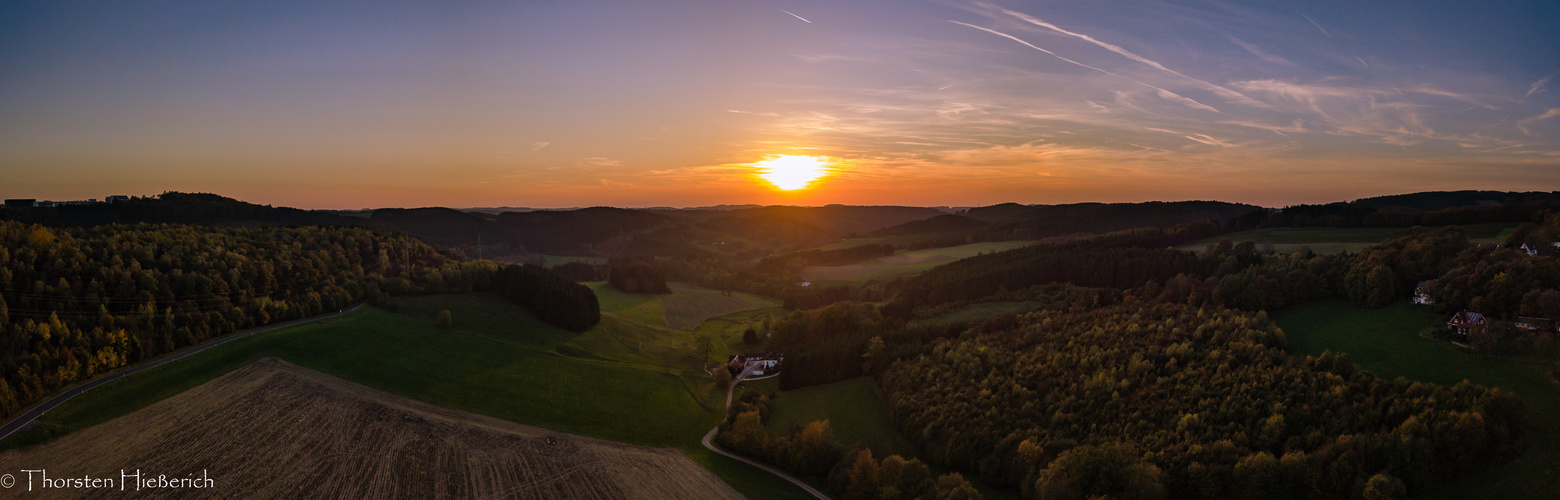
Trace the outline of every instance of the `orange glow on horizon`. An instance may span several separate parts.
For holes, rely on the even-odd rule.
[[[829,157],[817,156],[781,155],[752,164],[754,169],[758,172],[758,176],[782,191],[793,191],[806,188],[814,181],[830,174]]]

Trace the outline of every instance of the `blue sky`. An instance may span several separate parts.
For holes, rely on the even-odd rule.
[[[62,2],[5,4],[0,14],[0,196],[66,199],[181,190],[212,191],[253,201],[309,207],[671,205],[738,203],[971,205],[992,203],[1217,199],[1275,206],[1427,190],[1475,189],[1556,190],[1560,182],[1560,79],[1560,2],[915,2],[744,1],[470,3],[453,7],[381,2]],[[833,158],[835,172],[802,192],[779,192],[754,179],[751,163],[785,153]]]

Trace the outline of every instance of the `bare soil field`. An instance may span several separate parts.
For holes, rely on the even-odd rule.
[[[135,496],[223,498],[628,498],[743,498],[716,476],[675,450],[630,445],[560,433],[410,400],[271,358],[264,358],[199,386],[135,412],[36,447],[0,454],[0,471],[12,474],[28,469],[47,469],[50,479],[87,476],[120,480],[121,469],[151,477],[164,474],[171,478],[205,475],[215,481],[211,489],[144,489]],[[118,493],[114,490],[52,489],[32,491],[27,497],[70,498]],[[26,475],[18,475],[15,489],[26,487]]]
[[[723,294],[719,291],[684,283],[672,282],[668,284],[674,294],[658,296],[663,312],[666,325],[672,328],[684,330],[694,330],[706,320],[737,312],[770,307],[778,305],[770,301],[744,293],[736,292],[729,296]]]

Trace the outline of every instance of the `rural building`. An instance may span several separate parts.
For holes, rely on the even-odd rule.
[[[1518,249],[1530,256],[1537,256],[1537,250],[1524,243]]]
[[[1438,280],[1426,280],[1418,283],[1415,290],[1413,300],[1414,304],[1428,305],[1432,305],[1434,300],[1430,292]]]
[[[1485,317],[1479,313],[1464,310],[1457,313],[1446,323],[1457,333],[1465,336],[1470,332],[1472,328],[1486,323]]]
[[[1515,327],[1529,331],[1556,332],[1556,321],[1546,318],[1518,316],[1513,323]]]
[[[36,199],[6,199],[4,202],[4,206],[10,208],[30,208],[36,206]]]
[[[743,370],[752,369],[751,374],[757,376],[763,376],[766,370],[772,370],[783,361],[784,349],[771,347],[760,353],[750,353],[733,355],[728,359],[727,369],[734,374],[740,374]]]

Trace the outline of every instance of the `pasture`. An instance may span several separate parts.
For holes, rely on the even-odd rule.
[[[1405,377],[1409,379],[1451,386],[1465,379],[1477,384],[1511,391],[1524,398],[1532,427],[1527,450],[1518,459],[1424,495],[1432,499],[1485,498],[1521,499],[1534,498],[1554,498],[1555,478],[1560,476],[1560,387],[1548,374],[1552,366],[1489,358],[1463,352],[1447,342],[1421,336],[1420,332],[1445,320],[1423,307],[1404,302],[1380,309],[1367,309],[1337,300],[1300,304],[1279,311],[1271,316],[1287,335],[1290,352],[1296,356],[1319,355],[1325,350],[1346,353],[1361,367],[1385,378]]]
[[[707,320],[742,311],[771,308],[780,305],[772,301],[755,295],[739,292],[732,292],[728,295],[718,291],[687,283],[673,282],[668,284],[673,294],[657,296],[664,318],[664,324],[669,327],[684,330],[694,330]]]

